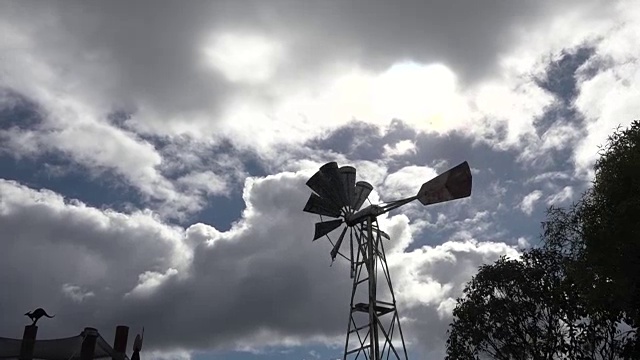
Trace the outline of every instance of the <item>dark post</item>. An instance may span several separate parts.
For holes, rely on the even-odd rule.
[[[19,359],[22,360],[32,360],[36,336],[38,327],[35,325],[27,325],[24,330]]]
[[[121,325],[116,327],[116,331],[113,348],[118,355],[124,355],[126,351],[126,347],[128,338],[129,327]],[[113,360],[121,360],[124,357],[120,357],[117,359],[114,356]]]
[[[81,360],[92,360],[94,354],[96,342],[97,341],[98,331],[94,328],[86,327],[83,332],[85,337],[82,344],[81,348],[80,357]]]

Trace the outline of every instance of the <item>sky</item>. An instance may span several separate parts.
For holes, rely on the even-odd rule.
[[[479,266],[503,256],[514,257],[540,242],[541,223],[549,206],[569,206],[589,187],[599,147],[616,127],[628,125],[640,115],[639,3],[633,0],[327,1],[29,1],[2,0],[0,8],[0,337],[21,338],[26,312],[41,306],[56,318],[40,320],[38,338],[68,337],[92,325],[111,343],[117,324],[130,325],[129,353],[136,333],[146,328],[142,358],[191,360],[339,359],[343,349],[351,286],[346,261],[331,262],[328,241],[311,242],[317,216],[302,211],[311,191],[304,183],[327,161],[356,167],[358,179],[373,184],[372,204],[413,195],[425,181],[465,160],[469,161],[474,178],[471,198],[425,207],[416,202],[379,218],[380,226],[392,237],[386,251],[408,351],[411,359],[440,359],[444,356],[447,328],[458,297]]]

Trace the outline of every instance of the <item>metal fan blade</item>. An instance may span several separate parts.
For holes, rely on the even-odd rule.
[[[311,195],[303,210],[303,211],[321,215],[325,215],[331,217],[336,218],[340,216],[340,209],[331,202],[315,194],[311,194]]]
[[[320,172],[325,175],[331,184],[331,188],[332,194],[339,202],[339,207],[347,206],[347,196],[344,185],[342,180],[342,176],[339,170],[336,162],[330,162],[320,167]]]
[[[353,200],[351,205],[354,210],[359,210],[373,189],[372,185],[367,182],[363,181],[358,181],[355,186],[355,192]]]
[[[457,166],[437,176],[431,180],[423,184],[417,195],[418,200],[424,205],[434,204],[470,196],[472,187],[472,177],[468,163],[465,161]]]
[[[332,181],[327,175],[320,171],[318,171],[307,181],[306,185],[324,199],[332,203],[339,208],[343,207],[341,198],[339,194],[335,191],[335,187],[336,187]]]
[[[327,199],[331,199],[329,188],[330,189],[331,185],[327,177],[318,170],[306,183],[306,185],[323,198]]]
[[[327,234],[335,229],[340,226],[343,222],[343,220],[339,219],[338,220],[334,220],[323,222],[319,222],[315,224],[315,228],[314,241]]]
[[[345,227],[341,233],[338,239],[330,253],[331,255],[332,260],[336,260],[335,259],[338,253],[342,243],[348,227]]]
[[[356,169],[351,166],[344,166],[339,168],[339,171],[341,175],[343,185],[347,203],[350,207],[353,203],[353,199],[355,196],[355,191]]]

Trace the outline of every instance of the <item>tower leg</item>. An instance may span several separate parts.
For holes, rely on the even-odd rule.
[[[343,360],[352,359],[378,360],[382,359],[407,360],[407,355],[392,286],[380,233],[374,218],[358,226],[358,230],[355,234],[358,249],[354,261],[355,275],[353,279],[349,319]],[[382,283],[378,284],[378,270],[380,270],[380,278]]]
[[[377,247],[377,239],[373,236],[372,219],[370,218],[366,220],[367,228],[367,235],[366,239],[367,249],[367,260],[366,265],[369,278],[368,282],[369,286],[369,307],[370,345],[370,360],[379,360],[380,358],[378,348],[378,328],[376,308],[377,301],[377,266],[375,250]]]

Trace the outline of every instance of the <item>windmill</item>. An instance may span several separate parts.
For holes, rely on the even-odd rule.
[[[330,253],[333,262],[338,255],[350,262],[350,275],[353,280],[350,307],[350,312],[343,358],[356,359],[362,355],[366,360],[393,359],[407,359],[406,350],[382,239],[390,240],[389,236],[378,227],[377,217],[418,199],[424,206],[467,197],[471,194],[472,178],[467,161],[439,175],[423,184],[415,196],[377,205],[370,205],[360,210],[373,189],[372,185],[363,181],[356,182],[356,168],[349,166],[338,167],[337,162],[330,162],[322,166],[306,183],[313,192],[305,206],[304,211],[320,215],[320,222],[316,223],[313,241],[323,237],[327,238],[333,246]],[[335,229],[338,235],[335,241],[329,236]],[[394,339],[395,334],[399,336],[399,341]],[[324,216],[333,219],[325,221]],[[383,280],[378,282],[380,274]]]

